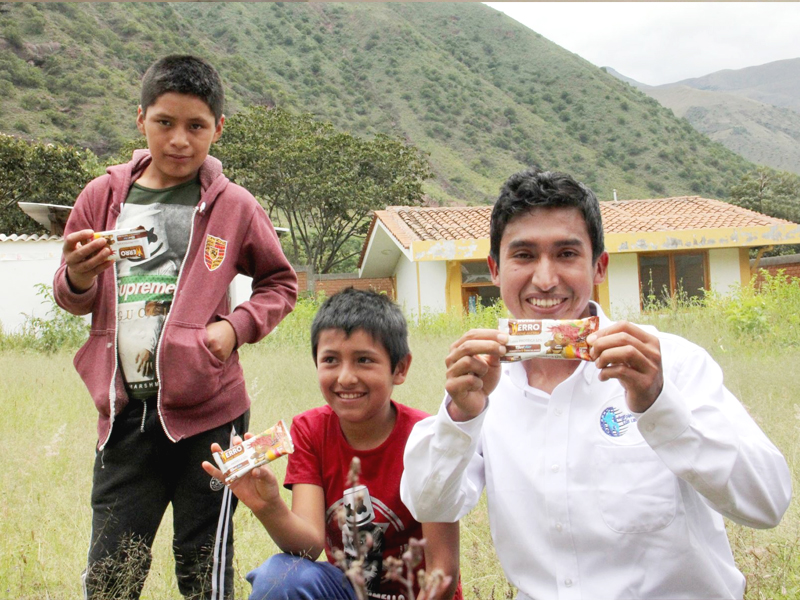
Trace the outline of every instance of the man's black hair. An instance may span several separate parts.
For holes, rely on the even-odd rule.
[[[373,291],[359,290],[349,287],[325,300],[315,316],[311,329],[312,355],[316,365],[319,338],[323,330],[340,330],[348,337],[356,330],[363,330],[384,347],[389,355],[392,373],[401,360],[409,354],[407,326],[405,318],[400,308],[388,296]]]
[[[498,266],[500,265],[499,255],[502,236],[508,223],[517,217],[536,208],[577,208],[581,213],[586,224],[592,247],[592,261],[596,262],[604,250],[604,240],[601,214],[598,199],[590,189],[564,173],[545,171],[533,167],[524,171],[516,173],[505,182],[492,212],[490,227],[490,254]]]
[[[224,96],[223,84],[219,75],[215,68],[205,60],[191,55],[169,55],[158,60],[149,67],[143,77],[140,104],[143,112],[146,113],[147,108],[156,102],[159,97],[165,93],[172,92],[191,95],[199,98],[207,104],[215,116],[215,123],[219,123],[223,114]]]

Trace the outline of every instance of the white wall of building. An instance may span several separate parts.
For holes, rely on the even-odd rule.
[[[47,318],[47,312],[52,308],[42,302],[42,297],[37,295],[36,284],[52,286],[54,274],[60,263],[63,242],[59,239],[43,240],[18,240],[14,241],[6,239],[0,242],[0,280],[2,287],[0,294],[0,324],[5,333],[19,332],[27,314],[34,317]]]
[[[609,263],[607,277],[609,292],[609,301],[612,319],[621,319],[630,315],[634,316],[640,313],[640,296],[638,269],[638,259],[636,253],[626,253],[609,255]]]
[[[445,288],[447,279],[446,268],[446,261],[428,261],[424,262],[419,262],[420,299],[423,312],[442,313],[447,311]]]
[[[245,275],[237,274],[229,287],[229,292],[231,299],[231,310],[249,299],[252,292],[252,278]]]
[[[709,273],[711,288],[714,291],[721,294],[728,294],[736,287],[741,286],[741,274],[739,262],[739,248],[727,248],[725,249],[715,249],[709,250]]]
[[[417,263],[411,262],[405,255],[401,255],[395,268],[397,302],[408,318],[414,318],[422,312],[433,312],[438,313],[447,311],[445,292],[446,280],[446,263],[442,261],[425,261]]]
[[[407,317],[418,314],[418,303],[417,284],[416,265],[409,260],[405,255],[401,255],[395,268],[397,302]]]

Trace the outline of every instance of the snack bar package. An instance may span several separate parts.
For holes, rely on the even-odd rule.
[[[591,360],[586,339],[590,334],[597,331],[599,327],[599,318],[594,316],[583,319],[570,320],[499,319],[499,330],[509,335],[506,355],[500,358],[500,362],[513,362],[535,358],[547,358]]]
[[[276,425],[258,435],[252,437],[222,452],[213,452],[213,458],[222,472],[225,483],[231,483],[256,467],[266,464],[284,455],[293,453],[294,447],[287,427],[284,421],[280,420]]]
[[[146,260],[150,258],[150,251],[148,241],[148,233],[143,227],[133,229],[121,229],[94,233],[94,239],[105,238],[109,247],[111,248],[112,253],[108,260],[115,261],[128,259],[134,261]]]

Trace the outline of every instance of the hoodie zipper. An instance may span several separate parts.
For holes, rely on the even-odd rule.
[[[114,318],[114,367],[109,388],[110,416],[108,434],[99,449],[102,453],[110,438],[115,419],[116,389],[116,377],[119,366],[118,345],[118,298],[119,294],[117,274],[117,265],[115,261],[112,267],[112,273],[114,284],[114,306],[113,310]],[[120,204],[120,209],[113,226],[112,229],[116,229],[119,217],[124,207],[124,202]]]
[[[202,213],[205,209],[207,203],[201,202],[194,210],[192,217],[192,224],[190,230],[187,250],[182,260],[176,284],[172,305],[166,316],[158,342],[156,350],[156,377],[159,383],[157,397],[157,410],[162,427],[166,435],[173,442],[177,442],[170,433],[167,427],[163,416],[162,407],[162,394],[163,384],[160,367],[161,361],[161,350],[166,329],[169,319],[172,314],[180,289],[180,282],[183,274],[187,259],[191,251],[197,215]]]

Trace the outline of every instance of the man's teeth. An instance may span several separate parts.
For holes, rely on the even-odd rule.
[[[560,299],[540,299],[532,298],[527,301],[531,304],[535,306],[545,308],[549,308],[558,305],[563,301]]]
[[[363,393],[339,393],[338,395],[343,399],[355,399],[360,397],[363,396]]]

